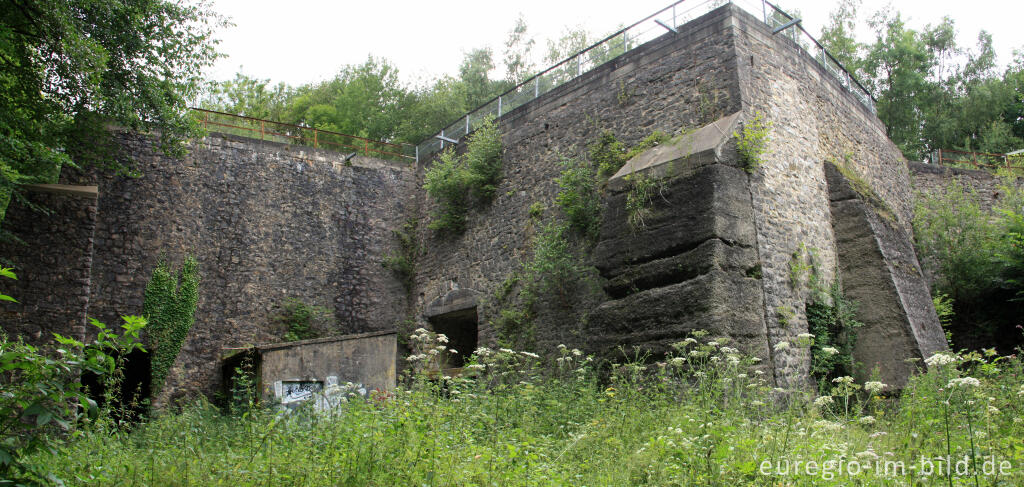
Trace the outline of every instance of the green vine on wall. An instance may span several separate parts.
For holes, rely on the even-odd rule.
[[[200,279],[198,264],[194,257],[187,255],[179,271],[174,271],[166,261],[161,261],[153,271],[151,279],[145,288],[143,310],[143,314],[148,321],[150,347],[152,351],[151,364],[151,395],[156,398],[162,390],[167,376],[177,357],[193,323],[198,299],[198,291]]]
[[[455,233],[460,233],[465,230],[466,217],[473,199],[485,204],[492,200],[496,192],[502,166],[502,151],[501,134],[493,118],[488,118],[474,132],[467,136],[466,151],[460,155],[450,149],[442,152],[438,160],[426,171],[424,187],[428,195],[437,201],[438,209],[433,212],[429,227],[434,230]]]

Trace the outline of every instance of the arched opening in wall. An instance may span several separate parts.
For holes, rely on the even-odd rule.
[[[148,410],[151,390],[151,357],[149,352],[136,349],[129,353],[124,359],[122,367],[113,377],[100,377],[91,372],[82,372],[82,384],[87,390],[90,398],[96,402],[100,407],[107,406],[109,400],[110,411],[116,420],[128,422],[135,422],[142,418]]]
[[[478,341],[478,321],[477,310],[475,306],[471,308],[453,311],[428,318],[435,332],[446,336],[449,340],[447,345],[449,349],[454,349],[457,353],[448,353],[446,366],[450,368],[459,368],[464,366],[477,347]]]

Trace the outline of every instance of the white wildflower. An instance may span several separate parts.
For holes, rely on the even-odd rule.
[[[842,385],[849,385],[853,383],[854,379],[850,376],[843,376],[835,378],[831,381],[833,382]]]
[[[1001,411],[997,408],[993,406],[989,405],[987,409],[987,411],[991,414],[999,414],[1000,412]]]
[[[775,352],[776,351],[781,351],[788,350],[790,347],[790,343],[787,341],[781,341],[777,343],[776,343],[774,347]]]
[[[798,338],[803,339],[812,339],[816,336],[814,334],[808,333],[802,333],[798,335]]]
[[[540,356],[535,353],[529,352],[524,352],[526,351],[520,353],[523,355],[532,358],[536,359],[539,358],[539,357]]]
[[[859,418],[858,422],[863,425],[870,425],[875,423],[876,421],[875,417],[870,415],[868,415],[863,417]]]
[[[829,356],[835,355],[839,353],[839,350],[833,347],[829,346],[830,347],[823,347],[821,350],[823,353]]]
[[[686,360],[684,357],[673,357],[669,362],[672,366],[676,366],[677,367],[681,366],[685,364]]]
[[[825,396],[821,396],[817,398],[813,402],[815,406],[822,407],[833,404],[834,401],[832,396],[827,395]]]
[[[979,380],[975,378],[969,377],[964,377],[962,378],[954,378],[948,382],[947,387],[952,388],[963,388],[976,387],[981,385]]]
[[[872,394],[876,394],[881,391],[887,387],[887,385],[879,381],[867,381],[864,385],[864,389],[868,392]]]
[[[940,352],[933,355],[925,360],[926,365],[930,367],[942,366],[957,363],[957,358],[955,355],[947,353]]]
[[[442,343],[448,343],[449,341],[448,337],[446,335],[442,334],[438,334],[436,337],[437,342]]]

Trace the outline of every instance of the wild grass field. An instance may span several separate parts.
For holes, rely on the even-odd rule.
[[[845,485],[1024,485],[1024,367],[1019,357],[982,353],[944,353],[928,358],[928,372],[914,376],[901,392],[874,380],[858,386],[850,377],[838,377],[821,384],[822,393],[772,388],[762,365],[731,347],[728,340],[699,333],[675,345],[675,353],[656,363],[629,362],[603,370],[577,350],[560,346],[560,357],[549,363],[530,353],[479,348],[460,378],[427,374],[436,357],[447,353],[444,337],[419,329],[413,336],[418,352],[409,358],[415,366],[397,390],[359,395],[351,387],[338,407],[317,411],[312,406],[288,412],[247,403],[242,393],[229,412],[202,401],[186,404],[128,429],[106,420],[81,429],[25,460],[68,485],[231,486],[400,486],[408,486]],[[791,347],[809,346],[814,337],[806,335]]]

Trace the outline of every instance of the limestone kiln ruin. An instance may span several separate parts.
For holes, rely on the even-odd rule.
[[[186,252],[197,256],[203,276],[196,322],[167,381],[175,394],[211,392],[220,385],[220,349],[277,341],[267,319],[277,302],[289,295],[331,307],[345,334],[385,331],[427,325],[455,337],[461,350],[497,341],[495,295],[531,254],[531,241],[539,230],[531,210],[535,203],[552,215],[561,159],[581,156],[603,131],[612,130],[624,143],[634,144],[656,130],[682,136],[638,155],[610,180],[602,198],[602,227],[585,263],[596,271],[569,301],[551,304],[536,322],[534,345],[543,352],[562,342],[611,358],[618,346],[641,347],[656,354],[697,328],[732,337],[741,349],[760,358],[778,386],[806,385],[810,359],[805,349],[781,347],[807,331],[807,286],[791,273],[793,259],[807,259],[811,249],[823,282],[841,281],[846,295],[860,302],[859,319],[865,323],[854,354],[864,375],[877,368],[886,384],[901,384],[911,371],[906,359],[926,357],[947,347],[911,242],[911,177],[907,164],[874,113],[830,71],[792,41],[734,4],[727,4],[618,56],[498,118],[504,148],[502,177],[493,203],[469,212],[466,232],[453,238],[417,226],[422,249],[409,291],[381,263],[397,246],[393,233],[409,219],[424,221],[434,205],[421,188],[427,157],[415,165],[219,134],[195,141],[184,159],[164,157],[144,135],[118,134],[126,156],[136,160],[144,177],[134,179],[98,172],[65,176],[67,185],[95,185],[96,191],[57,188],[31,197],[55,210],[47,219],[13,207],[5,225],[31,246],[6,246],[0,252],[23,269],[23,279],[6,293],[20,297],[21,305],[5,310],[4,329],[43,341],[51,330],[84,337],[87,314],[113,324],[121,314],[140,313],[145,282],[162,254],[178,262]],[[772,121],[768,150],[759,167],[749,173],[739,160],[734,133],[757,113]],[[662,187],[642,228],[632,228],[626,219],[627,178],[634,173],[660,179]]]

